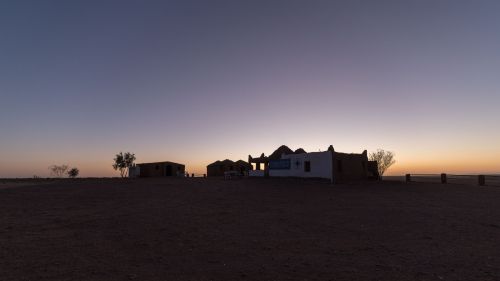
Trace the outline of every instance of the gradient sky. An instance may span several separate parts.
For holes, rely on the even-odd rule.
[[[500,1],[438,1],[434,0],[396,1],[313,1],[309,0],[223,1],[106,1],[41,1],[0,1],[0,177],[48,176],[48,165],[64,163],[81,168],[81,176],[105,176],[118,175],[111,167],[113,156],[120,151],[134,151],[139,162],[168,160],[187,164],[187,172],[204,173],[206,165],[218,159],[247,159],[248,154],[270,153],[281,144],[310,151],[326,150],[331,143],[337,151],[358,153],[382,148],[396,152],[396,163],[388,174],[402,174],[408,172],[500,173]]]

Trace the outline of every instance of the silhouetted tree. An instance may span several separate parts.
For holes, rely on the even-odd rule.
[[[375,152],[370,153],[369,158],[370,161],[377,161],[378,167],[378,171],[381,178],[386,171],[386,170],[396,162],[394,159],[395,154],[394,153],[390,151],[386,151],[382,149],[379,149]]]
[[[64,176],[69,167],[67,166],[69,165],[53,165],[49,167],[50,173],[51,171],[51,175],[60,178]]]
[[[73,168],[69,170],[67,174],[68,174],[68,176],[72,178],[76,178],[79,174],[79,169],[75,168]]]
[[[128,152],[124,153],[120,152],[114,159],[115,163],[113,164],[113,168],[116,170],[120,171],[120,174],[123,179],[128,174],[129,168],[133,166],[134,164],[135,158],[136,160],[135,154]]]

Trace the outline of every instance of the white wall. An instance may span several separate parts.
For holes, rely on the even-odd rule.
[[[326,151],[324,152],[316,152],[301,154],[297,154],[283,155],[281,159],[290,159],[291,163],[291,166],[289,170],[269,170],[269,175],[275,177],[307,177],[322,178],[331,179],[332,173],[332,157],[330,151]],[[310,161],[310,166],[311,168],[310,172],[304,172],[304,161]]]

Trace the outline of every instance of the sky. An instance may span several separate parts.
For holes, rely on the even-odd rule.
[[[118,176],[112,168],[114,155],[122,150],[136,153],[137,162],[170,161],[184,163],[189,173],[206,173],[206,164],[227,158],[235,160],[271,153],[282,144],[311,151],[324,151],[331,143],[336,151],[358,153],[382,148],[396,153],[396,163],[388,172],[389,176],[410,173],[500,173],[500,1],[420,0],[411,1],[235,0],[166,1],[128,0],[43,1],[0,1],[0,178],[48,176],[51,164],[65,164],[79,168],[82,176]]]

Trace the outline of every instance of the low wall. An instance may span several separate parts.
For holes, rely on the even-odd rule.
[[[247,172],[250,177],[264,177],[265,175],[265,171],[261,170],[251,170]]]

